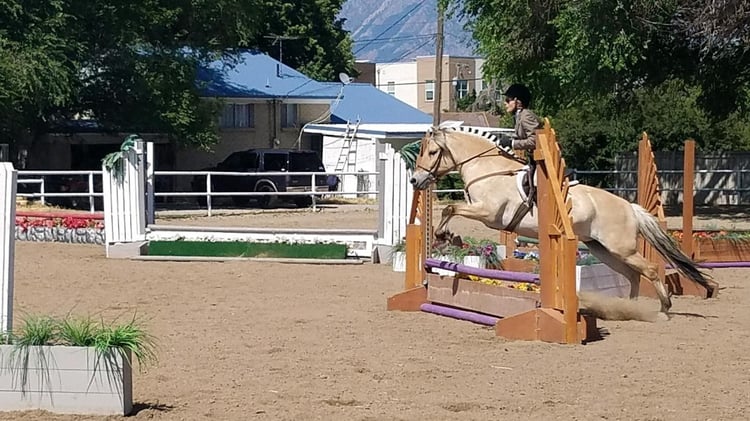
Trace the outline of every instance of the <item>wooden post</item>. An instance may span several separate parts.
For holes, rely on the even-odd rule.
[[[694,207],[695,157],[695,141],[692,139],[687,139],[684,145],[683,172],[683,226],[682,231],[683,235],[682,242],[682,249],[685,254],[692,258],[694,257],[693,242],[693,227]]]
[[[406,230],[406,261],[405,290],[388,298],[387,305],[387,310],[418,311],[423,303],[427,302],[427,287],[423,284],[427,277],[425,262],[431,251],[432,245],[432,233],[433,189],[431,185],[424,190],[415,190],[412,203],[409,223]],[[442,64],[443,48],[444,7],[438,1],[437,20],[437,34],[435,64],[435,87],[433,109],[433,129],[438,129],[441,119]],[[426,144],[424,137],[420,146],[420,156],[424,151]]]
[[[545,118],[545,128],[537,131],[537,147],[534,153],[534,158],[537,162],[537,183],[539,230],[539,247],[541,267],[541,308],[522,313],[499,320],[496,325],[496,335],[510,339],[523,340],[538,340],[568,344],[581,343],[598,338],[595,318],[581,315],[578,310],[578,301],[575,276],[575,258],[578,240],[573,231],[570,213],[572,203],[568,196],[569,182],[564,176],[565,164],[561,156],[555,133],[551,128],[549,121]]]
[[[12,331],[13,317],[14,258],[15,254],[15,221],[16,209],[17,173],[10,162],[0,162],[0,291],[2,295],[0,299],[0,335]]]

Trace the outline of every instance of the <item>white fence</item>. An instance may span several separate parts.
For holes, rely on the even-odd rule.
[[[14,265],[15,251],[15,201],[17,173],[10,163],[0,162],[0,266],[0,287],[2,295],[0,299],[0,334],[8,333],[12,327]]]
[[[18,177],[17,182],[20,185],[36,185],[38,191],[34,192],[25,192],[17,191],[17,196],[32,199],[39,199],[41,204],[48,204],[50,198],[68,198],[70,199],[79,198],[87,200],[90,212],[95,212],[95,199],[103,197],[103,192],[96,189],[97,181],[101,181],[102,171],[80,170],[17,170]],[[51,176],[56,177],[58,176],[72,179],[85,177],[87,185],[85,190],[76,192],[72,191],[63,192],[51,190],[47,178]],[[73,186],[69,184],[64,188],[70,188]],[[54,183],[59,186],[62,183]]]

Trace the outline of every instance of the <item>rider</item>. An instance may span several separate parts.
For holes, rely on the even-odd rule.
[[[543,128],[543,124],[536,114],[529,109],[531,105],[532,97],[530,90],[524,84],[511,84],[504,93],[505,99],[505,108],[507,112],[513,114],[515,133],[511,136],[501,135],[498,144],[504,147],[527,151],[533,151],[536,147],[536,130]],[[533,180],[536,165],[532,155],[528,158],[529,168],[528,179]],[[529,193],[528,197],[530,206],[535,189],[532,184],[529,189]]]
[[[532,97],[528,88],[522,84],[512,84],[505,92],[505,107],[507,112],[513,114],[515,129],[513,136],[502,136],[499,142],[501,146],[522,150],[534,150],[536,146],[536,135],[535,130],[543,128],[543,123],[529,108],[531,104]]]

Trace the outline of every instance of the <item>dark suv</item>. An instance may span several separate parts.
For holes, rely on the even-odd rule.
[[[291,149],[251,149],[232,153],[215,167],[202,169],[202,171],[223,172],[245,172],[249,173],[272,172],[326,172],[323,164],[315,151]],[[212,192],[311,192],[312,175],[266,175],[240,176],[230,175],[224,176],[212,174]],[[305,207],[311,205],[312,199],[310,195],[281,195],[277,196],[269,194],[261,196],[231,196],[236,206],[246,206],[252,198],[256,199],[259,205],[264,208],[271,207],[275,200],[292,201],[299,207]],[[194,192],[206,192],[206,176],[200,175],[194,177],[192,181],[192,188]],[[328,191],[327,177],[322,174],[315,176],[316,191],[324,192]],[[205,205],[206,197],[198,197],[199,204]]]

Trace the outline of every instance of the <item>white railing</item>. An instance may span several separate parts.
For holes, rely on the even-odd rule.
[[[317,211],[317,199],[324,195],[378,195],[378,190],[341,190],[331,191],[318,189],[325,187],[316,185],[315,177],[324,176],[344,176],[348,175],[365,176],[378,175],[378,172],[297,172],[227,172],[205,171],[154,171],[154,179],[158,176],[205,176],[205,191],[154,192],[154,197],[205,197],[208,215],[212,217],[212,198],[224,196],[247,196],[251,197],[266,196],[307,196],[311,197],[313,211]],[[267,192],[229,191],[213,191],[212,186],[213,176],[247,177],[268,178],[283,176],[308,176],[311,181],[309,186],[301,186],[310,190],[302,191]]]
[[[197,191],[154,191],[154,197],[205,197],[208,216],[213,214],[212,198],[217,197],[246,196],[252,197],[265,196],[311,196],[313,212],[317,210],[318,202],[321,196],[378,195],[378,190],[341,190],[329,191],[325,186],[316,186],[315,176],[378,176],[379,172],[264,172],[258,173],[203,171],[155,171],[153,177],[205,176],[205,190]],[[18,192],[16,196],[39,199],[43,205],[51,198],[79,197],[88,199],[90,212],[96,212],[95,199],[103,197],[103,192],[96,191],[97,177],[101,178],[102,171],[90,170],[18,170],[17,184],[39,185],[37,192],[29,193]],[[240,191],[236,192],[214,191],[211,188],[212,177],[221,176],[255,177],[292,176],[301,175],[310,177],[309,191],[277,192],[256,192]],[[695,170],[695,174],[727,174],[734,177],[735,181],[733,186],[729,188],[705,187],[696,187],[695,192],[717,192],[737,195],[738,198],[742,193],[749,194],[750,186],[745,186],[743,174],[750,174],[750,170],[742,169]],[[78,192],[61,192],[49,191],[49,184],[43,176],[85,176],[89,182],[86,190]],[[636,170],[573,170],[570,178],[575,180],[587,176],[602,176],[609,175],[617,177],[637,174]],[[637,191],[636,185],[625,187],[609,185],[603,189],[619,194],[627,194]],[[463,189],[434,189],[433,193],[463,193]],[[676,187],[662,186],[661,192],[682,192],[682,186]],[[671,174],[680,175],[683,170],[662,170],[657,173],[663,175]]]
[[[95,199],[104,196],[101,191],[97,192],[95,188],[95,177],[101,177],[103,171],[83,170],[17,170],[18,175],[17,184],[39,184],[39,193],[16,193],[16,196],[36,199],[37,197],[42,204],[46,204],[48,198],[63,197],[83,197],[88,198],[90,212],[95,213]],[[44,176],[87,176],[88,182],[87,190],[83,192],[57,192],[49,191]],[[30,176],[42,176],[34,179]]]

